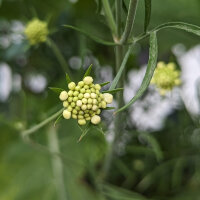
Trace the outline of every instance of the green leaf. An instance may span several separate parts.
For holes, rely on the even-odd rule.
[[[149,55],[149,59],[147,67],[146,72],[141,85],[135,96],[124,106],[117,110],[116,113],[120,112],[126,109],[134,103],[137,99],[141,97],[146,90],[149,85],[155,69],[156,68],[157,60],[158,49],[157,45],[157,41],[156,32],[152,32],[150,36],[150,46]]]
[[[57,119],[56,119],[54,123],[54,128],[58,122],[62,119],[63,119],[62,116],[62,114],[60,114]]]
[[[63,90],[64,92],[64,89],[60,88],[53,87],[49,87],[49,89],[56,93],[60,94]]]
[[[104,110],[112,110],[116,108],[114,107],[108,107],[104,108]]]
[[[99,14],[101,13],[102,7],[102,1],[100,0],[95,0],[95,1],[97,5],[96,13]]]
[[[110,83],[111,82],[106,82],[99,84],[101,86],[102,87]]]
[[[101,44],[110,46],[114,46],[119,45],[113,42],[106,41],[95,36],[91,33],[86,32],[86,31],[76,27],[69,25],[64,25],[65,28],[69,28],[77,31],[83,34],[96,42]]]
[[[126,5],[125,0],[123,0],[122,3],[122,7],[125,13],[128,13],[128,9]]]
[[[129,48],[125,55],[119,70],[117,73],[117,74],[112,82],[111,86],[110,86],[109,90],[111,90],[115,89],[121,76],[122,76],[123,70],[124,70],[130,54],[133,49],[134,45],[132,44]]]
[[[87,134],[91,127],[91,123],[90,122],[86,122],[88,123],[84,126],[83,125],[83,129],[82,127],[78,125],[82,133],[77,142],[80,142],[85,135]]]
[[[123,88],[118,88],[116,89],[104,91],[101,92],[103,93],[107,93],[114,94],[115,93],[123,90]]]
[[[68,84],[71,82],[72,82],[69,75],[66,73],[66,80]]]
[[[89,76],[91,72],[92,68],[92,64],[93,65],[92,63],[88,68],[83,77],[84,78],[87,76]]]
[[[151,0],[145,0],[145,15],[144,30],[146,34],[146,32],[150,21],[151,13]]]

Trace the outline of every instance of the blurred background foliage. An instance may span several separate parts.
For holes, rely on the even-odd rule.
[[[55,41],[65,58],[76,81],[81,78],[85,69],[92,63],[94,64],[94,75],[96,75],[96,81],[109,81],[112,77],[112,69],[115,65],[113,47],[103,46],[92,41],[84,36],[62,26],[66,24],[74,25],[100,37],[111,41],[111,36],[102,12],[98,12],[95,0],[73,1],[61,0],[57,1],[53,0],[0,0],[0,64],[8,66],[11,73],[11,80],[2,90],[6,89],[9,93],[6,98],[0,100],[0,200],[22,200],[26,199],[33,200],[49,200],[59,199],[56,189],[56,183],[52,169],[51,160],[53,156],[48,150],[48,133],[52,127],[52,123],[36,132],[32,137],[32,145],[26,144],[19,135],[20,131],[38,123],[57,110],[59,106],[57,96],[48,90],[48,86],[66,87],[65,76],[52,50],[45,44],[34,47],[29,46],[22,33],[23,26],[34,17],[48,21],[48,25],[51,32],[50,38]],[[200,172],[199,167],[200,151],[199,147],[200,141],[199,110],[194,116],[181,101],[178,107],[165,117],[162,127],[154,130],[140,128],[131,120],[131,113],[127,111],[127,122],[122,139],[113,162],[107,179],[99,185],[98,181],[99,173],[103,164],[103,159],[107,151],[107,143],[104,135],[97,129],[92,129],[79,144],[77,141],[81,133],[74,120],[63,120],[58,124],[56,129],[59,140],[61,156],[64,169],[63,177],[66,193],[69,199],[74,200],[92,199],[133,200],[147,199],[198,200],[200,195]],[[200,0],[167,0],[163,1],[153,0],[152,15],[150,29],[162,23],[170,21],[182,21],[200,25]],[[199,43],[199,38],[188,33],[170,29],[159,32],[158,36],[159,52],[159,60],[173,61],[178,64],[177,57],[171,49],[177,44],[184,44],[184,51],[190,50]],[[148,59],[148,40],[144,39],[141,43],[136,45],[135,49],[129,60],[126,73],[134,69],[140,70],[142,65],[146,64]],[[143,31],[144,11],[144,2],[140,0],[133,35],[137,35]],[[104,119],[103,128],[105,134],[110,135],[107,129],[112,123],[112,113],[103,114]],[[4,73],[0,70],[0,78],[3,79]],[[124,20],[127,14],[124,8],[123,14]],[[129,1],[124,1],[127,8]],[[148,118],[151,122],[151,113]],[[160,103],[155,100],[154,104]],[[110,1],[112,6],[114,1]],[[159,112],[163,112],[161,107]],[[144,96],[141,101],[145,100]]]

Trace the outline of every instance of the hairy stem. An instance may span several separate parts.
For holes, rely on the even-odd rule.
[[[124,31],[120,40],[120,44],[122,44],[126,43],[130,35],[133,25],[135,17],[137,5],[138,0],[130,0],[129,8],[127,17],[126,22],[126,23]]]
[[[47,132],[48,143],[49,149],[52,154],[51,161],[52,159],[52,164],[53,172],[55,180],[58,197],[61,200],[67,200],[67,198],[65,188],[64,180],[63,165],[62,161],[60,157],[61,156],[59,156],[55,154],[60,154],[59,143],[56,130],[53,126],[50,126],[48,131]]]

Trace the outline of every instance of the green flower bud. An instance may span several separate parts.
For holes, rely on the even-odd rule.
[[[73,96],[73,101],[76,102],[78,101],[78,97],[76,95],[74,98]]]
[[[79,93],[78,98],[81,99],[85,96],[81,93]]]
[[[83,115],[84,113],[81,109],[79,112],[79,115]]]
[[[71,112],[67,111],[69,110],[64,110],[63,113],[63,117],[66,119],[70,119],[71,117]]]
[[[89,93],[85,93],[84,96],[84,98],[90,98],[90,94]]]
[[[86,90],[90,88],[89,87],[88,85],[84,85],[84,89]]]
[[[96,90],[95,92],[98,96],[100,94],[99,90]]]
[[[104,99],[104,98],[103,94],[100,93],[99,96],[103,101]]]
[[[77,119],[77,115],[76,114],[72,114],[72,118],[75,119]]]
[[[79,94],[79,92],[78,91],[74,91],[73,94],[73,96],[78,96]]]
[[[91,109],[92,108],[92,104],[87,104],[87,109]]]
[[[85,118],[87,121],[91,120],[91,117],[90,116]]]
[[[96,90],[100,90],[101,88],[102,87],[98,84],[95,84],[95,88]]]
[[[86,93],[90,93],[89,94],[92,92],[90,91],[92,90],[88,89],[87,88]]]
[[[97,96],[95,93],[91,93],[91,98],[95,99]]]
[[[104,108],[106,108],[107,105],[105,101],[102,101],[101,103],[101,107]]]
[[[76,104],[77,106],[81,107],[82,105],[82,101],[80,100],[78,100]]]
[[[84,94],[85,92],[85,88],[83,88],[79,91]]]
[[[80,86],[76,86],[75,89],[77,91],[78,91],[82,88]]]
[[[79,108],[81,107],[77,106],[74,108],[78,111],[81,109]]]
[[[82,101],[83,104],[86,104],[87,103],[87,99],[85,98],[83,98]]]
[[[72,107],[70,106],[69,105],[67,109],[70,113],[72,111]]]
[[[91,122],[96,125],[97,124],[99,124],[101,120],[100,116],[96,115],[95,115],[91,118]]]
[[[98,115],[101,113],[101,109],[99,109],[96,111],[96,115],[97,113]]]
[[[93,88],[90,89],[92,93],[95,93],[97,91]]]
[[[73,91],[71,90],[68,91],[68,96],[73,96]]]
[[[73,97],[68,97],[68,102],[72,102],[73,101]]]
[[[74,90],[76,86],[77,85],[73,82],[71,82],[68,84],[68,88],[71,90]]]
[[[92,111],[91,109],[89,112],[90,115],[94,113],[93,109]]]
[[[67,100],[68,96],[68,93],[66,91],[62,91],[59,96],[60,100],[63,101]]]
[[[72,102],[71,105],[72,108],[76,106],[75,102]]]
[[[92,108],[93,111],[95,111],[99,108],[98,107],[97,105],[93,105]]]
[[[85,86],[84,85],[84,83],[85,82],[82,81],[78,82],[78,85],[81,87]]]
[[[113,99],[113,95],[108,93],[105,93],[103,94],[105,102],[109,104],[112,103]]]
[[[89,85],[93,82],[93,78],[90,76],[86,76],[83,80],[84,83],[88,85]]]
[[[78,122],[79,125],[85,125],[86,124],[86,120],[84,119],[79,119]]]
[[[99,108],[102,108],[102,104],[101,101],[98,105]]]
[[[81,108],[82,110],[86,110],[87,109],[87,105],[82,105]]]
[[[93,100],[93,99],[90,98],[87,100],[88,104],[92,104]]]
[[[68,107],[69,104],[68,101],[64,101],[63,103],[63,107]]]
[[[78,112],[78,111],[74,109],[72,112],[73,114],[77,114]]]
[[[102,100],[100,96],[97,100],[99,101],[97,102],[101,102]]]
[[[89,113],[89,110],[85,110],[84,113]]]
[[[78,119],[83,119],[84,118],[83,115],[78,115]]]
[[[89,117],[91,115],[87,114],[84,114],[84,117]]]
[[[94,98],[92,103],[96,105],[98,103],[96,99],[95,100]]]

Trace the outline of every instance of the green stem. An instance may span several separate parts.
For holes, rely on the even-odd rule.
[[[112,32],[113,37],[114,39],[117,34],[117,29],[113,16],[112,12],[110,7],[109,0],[102,0],[102,5],[103,3],[104,10],[108,23],[109,26]]]
[[[132,29],[135,17],[137,5],[138,0],[130,0],[129,8],[127,17],[126,22],[125,28],[121,38],[120,40],[120,44],[122,44],[126,43],[128,39]]]
[[[57,58],[59,63],[60,63],[61,68],[62,66],[63,71],[68,73],[69,76],[71,76],[71,75],[68,64],[67,63],[65,59],[59,49],[54,41],[49,38],[48,37],[47,43],[54,53]]]
[[[67,198],[65,188],[64,179],[63,164],[61,159],[60,156],[59,156],[55,154],[60,154],[59,145],[59,141],[57,135],[56,129],[52,126],[50,126],[48,131],[47,132],[48,143],[49,149],[52,154],[51,161],[52,159],[52,164],[53,172],[56,184],[57,192],[58,196],[60,200],[67,200]]]
[[[50,122],[57,117],[63,112],[63,108],[61,109],[57,112],[46,119],[40,123],[27,130],[25,130],[21,133],[23,137],[25,137],[35,132]]]

